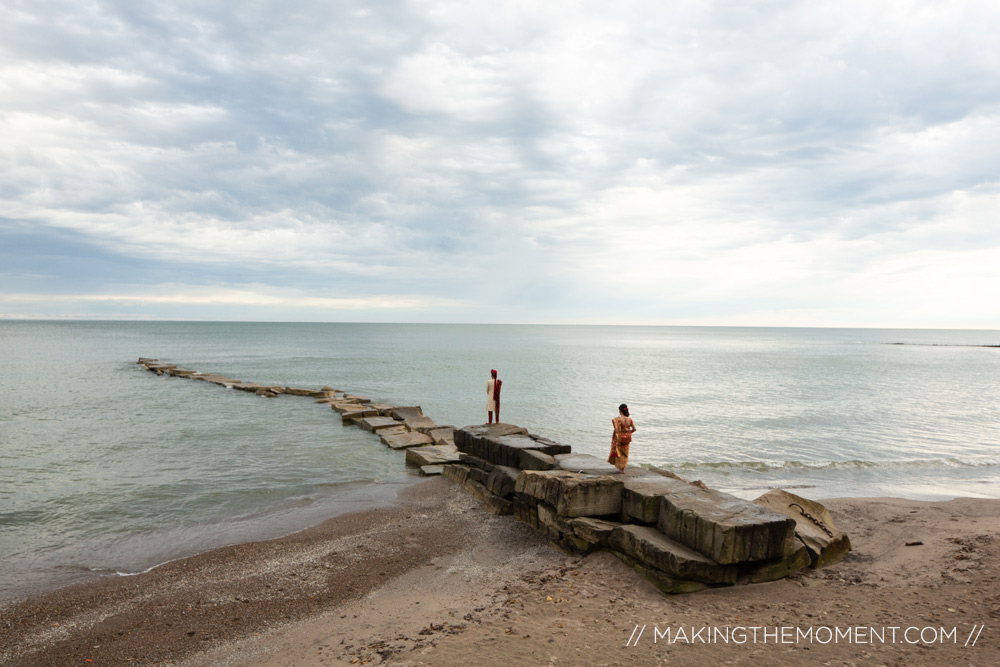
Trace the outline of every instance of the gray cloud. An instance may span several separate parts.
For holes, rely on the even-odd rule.
[[[205,303],[225,304],[234,317],[269,319],[283,297],[303,319],[393,319],[689,322],[933,326],[1000,326],[1000,313],[983,314],[972,299],[906,320],[906,293],[889,276],[904,275],[914,288],[953,287],[986,283],[999,277],[1000,235],[994,223],[1000,156],[990,148],[1000,137],[998,11],[988,4],[904,3],[676,3],[654,10],[646,3],[553,3],[533,9],[482,3],[257,3],[11,2],[0,3],[0,238],[11,239],[5,265],[19,267],[0,312],[45,312],[44,295],[58,294],[71,312],[76,267],[101,265],[91,289],[120,305],[123,288],[145,316],[180,312],[187,294],[196,317]],[[74,258],[64,270],[41,270],[52,243]],[[626,293],[631,314],[607,315]],[[364,296],[372,309],[336,306]],[[91,314],[100,304],[89,299],[78,311]]]

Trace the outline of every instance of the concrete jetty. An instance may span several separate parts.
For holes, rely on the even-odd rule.
[[[266,386],[209,373],[198,373],[150,358],[140,358],[138,364],[159,375],[202,381],[271,398],[284,395],[309,397],[339,413],[343,422],[370,432],[388,447],[405,452],[405,462],[427,475],[443,474],[497,515],[510,515],[546,535],[561,548],[582,554],[606,549],[645,576],[664,592],[685,593],[716,586],[774,581],[807,567],[824,567],[842,560],[851,547],[848,536],[836,528],[828,511],[820,504],[779,489],[750,502],[681,478],[666,470],[629,467],[622,473],[603,460],[508,423],[460,427],[438,425],[417,406],[394,406],[327,386],[318,389]]]

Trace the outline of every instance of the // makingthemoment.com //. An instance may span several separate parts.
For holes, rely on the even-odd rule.
[[[665,644],[864,644],[963,644],[968,647],[975,646],[986,625],[974,624],[967,634],[956,626],[951,628],[928,626],[849,626],[845,627],[829,626],[668,626],[664,628],[636,624],[627,642],[626,647],[638,647],[640,643]]]

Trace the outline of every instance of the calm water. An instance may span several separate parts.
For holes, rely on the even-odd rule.
[[[395,404],[418,404],[439,423],[461,426],[485,421],[485,381],[494,366],[504,381],[503,419],[604,458],[617,403],[628,402],[639,430],[633,445],[632,463],[662,466],[748,499],[779,486],[809,497],[880,496],[937,499],[959,496],[1000,497],[1000,349],[972,346],[1000,344],[1000,332],[967,331],[244,323],[0,322],[0,600],[102,574],[130,573],[224,544],[286,534],[336,514],[384,502],[412,479],[399,453],[389,451],[372,434],[341,426],[339,415],[302,397],[266,399],[204,383],[152,375],[134,363],[140,355],[254,382],[317,388],[325,384]]]

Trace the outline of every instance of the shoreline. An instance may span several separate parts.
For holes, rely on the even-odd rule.
[[[745,659],[748,648],[773,664],[798,664],[803,660],[874,660],[929,664],[958,659],[982,665],[1000,657],[996,629],[1000,624],[1000,500],[960,499],[933,502],[883,498],[842,498],[823,501],[856,547],[843,563],[778,582],[713,589],[689,595],[665,596],[605,551],[579,558],[550,548],[547,539],[510,517],[494,517],[447,479],[429,478],[402,489],[390,506],[343,514],[279,539],[233,545],[167,563],[149,572],[56,589],[0,608],[0,663],[61,664],[91,660],[96,664],[262,665],[337,664],[467,664],[469,651],[477,652],[483,664],[579,659],[581,650],[603,665],[638,660],[643,664],[670,659],[673,664]],[[845,626],[860,622],[987,626],[975,647],[947,646],[888,645],[844,646],[624,645],[635,625],[801,624],[805,621]]]

